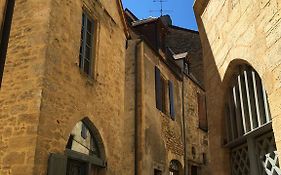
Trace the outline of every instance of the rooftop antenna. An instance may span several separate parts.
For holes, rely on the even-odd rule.
[[[167,0],[153,0],[153,2],[157,2],[160,3],[160,8],[161,6],[160,10],[154,10],[150,10],[150,12],[159,12],[160,11],[160,15],[163,16],[163,12],[167,12],[170,10],[163,10],[163,3],[169,1]]]

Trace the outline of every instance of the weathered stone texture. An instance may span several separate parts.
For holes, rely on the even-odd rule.
[[[45,175],[47,170],[47,162],[50,152],[63,153],[67,140],[72,129],[79,120],[88,117],[95,125],[101,134],[105,147],[107,159],[107,174],[118,174],[123,171],[123,167],[127,166],[133,169],[133,165],[125,165],[124,161],[125,150],[130,150],[131,146],[127,146],[123,137],[125,124],[124,119],[125,55],[125,42],[126,38],[124,33],[120,15],[116,1],[109,3],[105,1],[100,4],[95,1],[65,0],[30,1],[18,0],[16,3],[8,52],[0,98],[0,171],[1,175],[11,174],[15,175],[28,174]],[[78,64],[79,58],[80,37],[82,8],[86,8],[97,22],[97,28],[94,62],[94,73],[90,78],[80,71]]]
[[[145,114],[144,124],[145,132],[145,148],[144,161],[143,174],[153,174],[153,169],[160,169],[163,174],[169,172],[169,165],[170,161],[174,159],[180,161],[182,166],[184,165],[183,158],[183,140],[182,119],[181,86],[181,82],[163,61],[163,59],[151,49],[148,45],[144,43],[144,63],[145,73],[144,86],[145,96],[144,94],[145,110],[144,108]],[[175,114],[175,121],[172,120],[170,115],[169,104],[168,90],[167,88],[166,97],[167,101],[166,105],[167,113],[165,114],[160,111],[156,108],[155,78],[155,65],[160,69],[161,73],[167,81],[169,80],[173,81],[174,89]],[[168,81],[167,84],[168,89]]]
[[[205,91],[202,89],[193,81],[188,77],[185,77],[184,82],[185,91],[184,92],[184,98],[185,104],[184,108],[186,131],[186,139],[187,143],[186,147],[187,151],[187,156],[189,163],[190,164],[198,166],[199,164],[201,167],[201,174],[208,174],[207,164],[209,159],[209,147],[208,143],[209,141],[208,136],[208,132],[204,131],[203,130],[199,128],[199,124],[198,105],[197,97],[198,93],[204,95]],[[207,161],[203,159],[203,154],[205,154],[207,159]],[[191,152],[193,148],[195,150],[195,154]]]
[[[228,159],[227,149],[222,149],[222,127],[223,115],[222,111],[224,100],[223,95],[226,89],[228,80],[228,74],[230,75],[232,70],[231,68],[236,65],[242,63],[250,64],[260,75],[266,88],[269,98],[269,104],[273,121],[273,128],[277,145],[278,151],[281,149],[279,132],[280,122],[277,122],[281,115],[281,101],[279,98],[281,89],[280,86],[281,40],[281,24],[281,18],[280,14],[281,4],[279,0],[249,0],[245,1],[239,0],[226,0],[220,1],[214,0],[206,1],[209,3],[205,4],[200,0],[196,0],[194,8],[196,13],[199,30],[202,42],[205,70],[205,82],[207,95],[208,117],[211,119],[209,124],[210,128],[210,142],[211,162],[210,166],[214,174],[225,174],[230,170],[226,163]]]
[[[12,25],[8,50],[0,96],[0,148],[0,174],[6,175],[7,174],[32,174],[34,163],[37,130],[39,119],[42,88],[42,80],[44,68],[44,61],[46,49],[46,35],[48,27],[49,5],[51,1],[29,1],[17,0],[15,6],[15,10]]]

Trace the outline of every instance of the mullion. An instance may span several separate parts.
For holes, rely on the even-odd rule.
[[[88,50],[89,52],[89,57],[90,58],[86,57],[88,55],[85,55],[85,60],[86,58],[89,64],[89,69],[88,71],[90,72],[86,72],[89,74],[91,72],[92,56],[92,32],[93,30],[92,25],[92,21],[87,17],[86,23],[87,25],[85,29],[86,37],[87,37],[85,41],[86,48],[90,50]],[[88,25],[91,25],[91,30],[89,33],[88,29]],[[87,42],[89,39],[89,45]],[[89,37],[86,35],[89,34]],[[86,53],[86,51],[84,52]]]
[[[87,17],[84,13],[83,24],[84,22],[83,31],[83,41],[82,45],[83,49],[82,54],[82,62],[81,69],[84,70],[84,66],[85,62],[84,59],[85,61],[86,51],[86,43],[87,37],[86,33],[87,27]]]

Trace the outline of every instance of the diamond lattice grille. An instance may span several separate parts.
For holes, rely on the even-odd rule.
[[[261,174],[266,175],[281,175],[281,171],[279,167],[279,163],[278,154],[276,150],[276,147],[274,139],[273,133],[268,133],[270,134],[266,134],[256,140],[256,147],[260,162],[261,162],[260,169],[261,169],[263,173]]]
[[[231,151],[231,157],[232,165],[231,163],[232,169],[232,175],[250,175],[250,166],[248,154],[248,150],[247,143],[236,148]]]

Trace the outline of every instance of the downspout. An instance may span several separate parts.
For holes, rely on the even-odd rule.
[[[143,44],[142,40],[138,40],[135,46],[135,98],[135,149],[135,175],[142,175],[143,162],[144,144],[144,127],[143,129],[144,124],[143,119],[144,121],[144,62],[143,53],[144,51]]]

